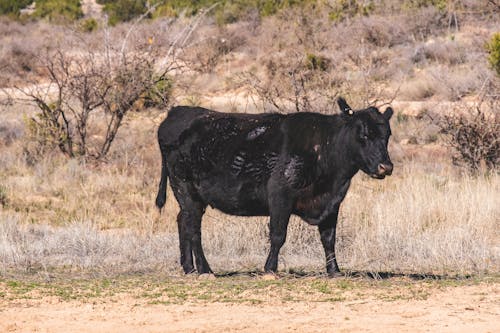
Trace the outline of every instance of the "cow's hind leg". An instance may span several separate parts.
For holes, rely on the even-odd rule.
[[[179,234],[180,253],[181,253],[180,259],[184,272],[187,274],[194,272],[193,253],[197,271],[201,274],[212,272],[206,259],[203,250],[201,240],[201,224],[202,216],[207,206],[200,201],[202,200],[197,200],[197,195],[180,194],[185,191],[177,191],[176,195],[181,209],[177,219]]]
[[[198,215],[193,216],[192,223],[192,230],[190,230],[191,242],[193,251],[195,258],[196,267],[199,274],[213,273],[207,261],[202,247],[201,234],[201,226],[202,216],[205,210],[206,206],[201,206],[203,207],[199,207],[197,211]]]
[[[291,212],[291,205],[284,195],[273,195],[270,201],[270,209],[271,207],[270,216],[269,228],[270,246],[270,250],[264,267],[266,272],[274,273],[277,272],[279,251],[285,242],[287,233],[287,229]]]

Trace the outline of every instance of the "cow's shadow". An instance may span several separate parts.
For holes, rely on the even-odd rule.
[[[467,275],[456,276],[448,275],[441,275],[429,273],[409,273],[387,272],[361,271],[346,270],[341,272],[338,278],[361,278],[375,280],[385,280],[393,278],[406,278],[417,281],[426,279],[433,280],[456,279],[469,279],[473,276]],[[313,277],[322,278],[328,278],[328,274],[324,273],[298,270],[290,270],[286,272],[278,272],[276,277],[283,278],[309,278]],[[257,270],[249,270],[245,271],[231,271],[216,273],[215,276],[220,278],[229,277],[259,277],[265,275],[265,272]]]

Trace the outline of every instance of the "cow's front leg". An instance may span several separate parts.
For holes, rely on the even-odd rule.
[[[280,215],[282,216],[271,217],[269,226],[270,232],[269,234],[270,238],[270,250],[266,262],[264,271],[274,273],[277,271],[278,262],[278,258],[279,252],[286,239],[287,229],[290,213],[287,217],[286,214]]]
[[[339,208],[339,204],[335,204],[335,208],[329,216],[323,221],[318,225],[320,235],[322,244],[325,252],[326,260],[326,269],[329,276],[331,277],[340,276],[340,270],[337,263],[335,251],[336,230]]]
[[[266,261],[265,268],[266,272],[274,273],[277,271],[278,263],[278,258],[279,252],[286,239],[287,229],[291,212],[291,205],[285,197],[281,195],[274,196],[275,200],[271,200],[270,207],[269,237],[270,237],[270,250]]]

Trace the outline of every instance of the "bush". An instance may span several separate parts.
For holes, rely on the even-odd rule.
[[[416,9],[426,7],[434,7],[439,10],[445,10],[448,4],[448,0],[408,0],[404,1],[404,7],[405,7],[409,9]]]
[[[308,53],[306,56],[306,65],[308,69],[313,70],[327,71],[330,65],[330,60],[324,56],[312,54],[313,53]]]
[[[500,75],[500,33],[495,33],[492,37],[490,41],[486,46],[489,55],[488,59],[491,65],[498,75]]]
[[[19,16],[20,12],[20,10],[26,7],[31,4],[34,0],[3,0],[1,1],[0,2],[0,15]]]
[[[170,66],[160,75],[155,72],[155,64],[150,60],[157,58],[158,54],[153,52],[142,53],[135,49],[131,52],[116,52],[111,49],[108,60],[104,61],[98,56],[102,50],[96,50],[89,45],[76,55],[58,49],[54,52],[49,52],[41,57],[42,66],[47,70],[49,83],[57,90],[53,95],[47,94],[43,88],[18,88],[24,95],[35,103],[40,112],[28,120],[28,132],[32,141],[39,145],[32,150],[47,151],[58,149],[69,158],[81,157],[87,160],[104,160],[126,115],[145,99],[151,104],[167,103],[171,86],[167,76]]]
[[[338,22],[345,20],[343,19],[354,17],[360,15],[367,16],[373,12],[375,8],[375,5],[373,1],[364,2],[362,3],[357,0],[336,0],[331,7],[330,11],[328,15],[329,19],[333,21]]]
[[[103,10],[109,15],[109,19],[108,23],[111,25],[115,25],[120,22],[124,22],[129,21],[137,17],[146,13],[147,9],[146,4],[147,4],[146,0],[128,0],[106,1],[100,0],[102,1],[97,1],[101,4],[105,4]]]
[[[474,109],[469,108],[467,113],[463,114],[463,110],[456,110],[448,115],[443,116],[438,120],[438,125],[447,138],[447,143],[454,149],[455,153],[453,159],[456,164],[463,165],[472,172],[477,172],[485,169],[490,170],[497,168],[500,161],[500,122],[499,103],[496,99],[492,99],[485,103],[479,103]],[[464,104],[462,108],[468,108]]]
[[[153,79],[156,83],[151,86],[144,94],[143,98],[143,106],[147,108],[154,107],[162,108],[167,106],[170,101],[173,87],[173,82],[171,78],[167,77],[157,77]]]
[[[216,22],[220,25],[235,22],[247,16],[249,12],[256,9],[260,16],[270,16],[276,14],[279,10],[296,6],[304,6],[308,4],[317,4],[318,0],[251,0],[247,1],[243,0],[200,0],[196,1],[190,0],[171,0],[159,5],[151,16],[153,18],[164,16],[170,16],[175,17],[181,14],[189,17],[196,15],[202,10],[218,4],[213,10],[211,14],[215,16]],[[98,0],[97,2],[104,5],[104,11],[108,12],[110,25],[113,25],[119,22],[128,21],[147,12],[147,4],[154,5],[163,1],[161,0],[153,0],[148,2],[147,0]]]
[[[36,17],[45,18],[52,22],[63,23],[69,21],[74,21],[84,16],[81,7],[80,0],[37,0],[36,3],[35,11],[32,16]]]
[[[8,202],[7,190],[6,187],[1,184],[0,185],[0,207],[4,207],[7,206]]]
[[[90,18],[83,21],[80,26],[83,31],[86,32],[92,32],[98,29],[98,24],[97,20],[93,18]]]

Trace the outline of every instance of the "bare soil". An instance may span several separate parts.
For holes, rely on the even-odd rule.
[[[9,298],[9,291],[5,283],[0,285],[0,332],[209,332],[381,332],[498,332],[500,325],[500,313],[499,284],[495,282],[466,285],[436,286],[426,287],[419,281],[398,289],[398,293],[393,292],[395,287],[377,286],[354,288],[337,300],[316,302],[314,293],[304,296],[305,301],[291,301],[270,297],[260,303],[191,299],[175,304],[167,302],[153,302],[142,294],[141,290],[125,291],[110,296],[85,299],[66,300],[55,295],[36,298],[36,290],[32,291],[29,297]],[[210,288],[210,282],[192,286]],[[427,291],[423,294],[414,291],[423,288]],[[252,296],[250,291],[246,290],[245,297]],[[262,294],[254,296],[262,299]],[[382,297],[386,292],[388,297]]]

